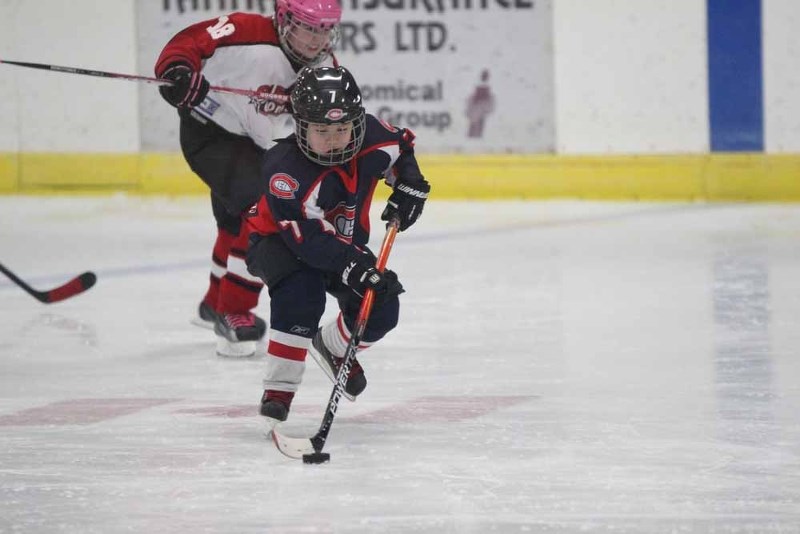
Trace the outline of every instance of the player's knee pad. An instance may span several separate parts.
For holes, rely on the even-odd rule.
[[[399,319],[399,297],[396,295],[383,301],[380,306],[373,307],[371,314],[364,332],[363,339],[366,342],[372,343],[379,340],[398,325]]]

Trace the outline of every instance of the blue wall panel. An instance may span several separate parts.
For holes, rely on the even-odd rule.
[[[710,143],[712,151],[763,151],[764,145],[762,54],[761,15],[761,0],[707,0],[709,95]]]

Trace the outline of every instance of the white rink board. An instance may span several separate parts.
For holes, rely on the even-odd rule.
[[[430,0],[346,0],[343,4],[342,38],[337,55],[340,63],[353,71],[362,89],[368,111],[393,124],[410,128],[418,135],[420,148],[427,152],[501,153],[508,152],[550,152],[554,148],[552,26],[551,0],[468,0],[449,2]],[[137,23],[140,72],[150,73],[161,49],[176,32],[193,23],[230,13],[233,2],[186,2],[149,0],[137,2]],[[140,92],[143,150],[177,149],[177,117],[152,89],[142,87]],[[236,10],[271,13],[271,2],[239,2]]]

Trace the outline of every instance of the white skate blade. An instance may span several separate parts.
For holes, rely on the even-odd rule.
[[[254,341],[232,342],[221,336],[217,336],[217,341],[216,352],[218,356],[232,358],[245,358],[254,356],[256,351],[256,342]]]
[[[268,417],[260,416],[259,419],[259,424],[261,428],[263,435],[268,439],[272,439],[272,432],[274,427],[280,422],[276,419]]]
[[[199,317],[200,316],[195,316],[190,320],[190,324],[206,329],[210,330],[214,330],[214,321],[206,321]]]

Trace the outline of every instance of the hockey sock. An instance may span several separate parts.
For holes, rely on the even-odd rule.
[[[243,230],[232,240],[226,260],[227,272],[220,278],[216,310],[221,313],[245,313],[256,307],[263,284],[262,280],[248,272],[245,260],[248,237],[247,231]]]
[[[337,318],[325,325],[321,329],[321,336],[327,349],[338,358],[343,358],[351,336],[350,332],[345,324],[341,313],[338,313]],[[359,351],[364,350],[373,344],[362,342],[359,346]]]
[[[227,263],[232,244],[237,236],[219,228],[212,253],[211,269],[209,277],[209,286],[203,301],[214,309],[217,310],[220,281],[227,272]]]

